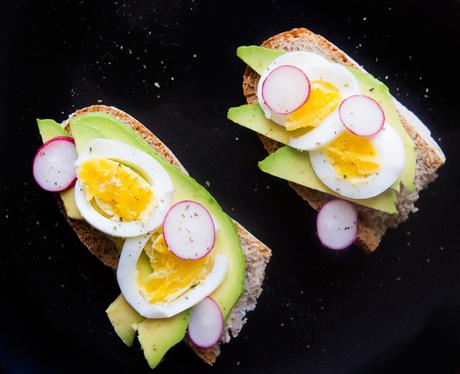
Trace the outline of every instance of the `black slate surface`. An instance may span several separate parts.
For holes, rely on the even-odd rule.
[[[458,63],[460,7],[458,1],[328,1],[221,1],[3,1],[0,14],[0,230],[0,286],[2,291],[0,334],[0,368],[7,373],[149,372],[138,346],[126,348],[113,332],[104,311],[118,293],[114,275],[85,250],[59,214],[53,196],[38,189],[31,177],[31,160],[40,142],[34,119],[46,117],[62,120],[77,108],[100,102],[122,108],[148,126],[174,151],[192,175],[209,189],[227,211],[274,250],[261,299],[239,338],[226,345],[214,369],[206,366],[183,344],[172,349],[156,372],[253,373],[451,372],[460,365],[459,204],[459,139],[458,100],[460,87]],[[353,247],[339,254],[321,248],[313,233],[315,215],[285,183],[259,171],[255,165],[266,156],[255,134],[226,121],[226,108],[242,103],[241,78],[244,66],[235,56],[236,46],[260,43],[266,37],[297,26],[305,26],[333,41],[389,86],[393,93],[428,124],[449,158],[437,181],[420,196],[419,211],[408,223],[388,232],[378,251],[369,257]]]

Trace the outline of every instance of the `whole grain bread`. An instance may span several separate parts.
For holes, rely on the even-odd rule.
[[[430,138],[428,130],[420,131],[420,126],[414,122],[419,120],[411,113],[410,117],[401,115],[401,109],[408,111],[397,102],[401,120],[406,130],[413,140],[418,149],[418,153],[416,161],[415,192],[410,192],[401,185],[401,190],[397,195],[397,205],[398,215],[393,215],[355,204],[359,214],[359,229],[357,242],[366,252],[372,252],[377,248],[385,232],[389,228],[395,227],[406,220],[411,212],[416,212],[415,203],[419,196],[419,192],[437,177],[436,171],[446,160],[438,147],[432,145],[436,143]],[[261,45],[263,47],[288,51],[310,51],[318,54],[333,62],[362,69],[356,62],[323,37],[304,28],[296,28],[289,31],[278,34],[264,41]],[[298,193],[303,200],[316,210],[320,209],[332,196],[289,181],[290,186]],[[248,104],[257,102],[257,86],[260,76],[248,66],[245,71],[243,78],[243,91]],[[284,145],[262,135],[258,135],[269,155]]]
[[[245,228],[235,221],[237,232],[240,238],[246,262],[246,272],[244,292],[231,311],[226,323],[226,327],[220,342],[208,349],[198,349],[190,342],[186,340],[199,357],[212,366],[220,353],[220,344],[229,342],[231,338],[238,335],[246,321],[246,313],[254,309],[261,292],[266,266],[271,256],[271,250],[264,244],[248,232]],[[66,214],[61,199],[58,199],[59,206],[67,221],[84,245],[100,260],[115,271],[117,267],[120,252],[113,240],[84,221],[69,218]],[[129,125],[159,153],[162,157],[185,173],[188,173],[171,151],[148,129],[135,119],[126,113],[116,108],[102,105],[94,105],[79,110],[69,116],[67,120],[62,123],[63,127],[69,132],[69,121],[72,117],[89,112],[105,112],[110,114]]]

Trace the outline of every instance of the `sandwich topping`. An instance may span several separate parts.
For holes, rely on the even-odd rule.
[[[46,137],[46,133],[55,134],[67,133],[52,120],[39,121],[39,125],[46,123],[46,127],[40,128],[43,139],[47,141],[39,150],[34,160],[34,175],[40,186],[49,191],[60,192],[65,207],[75,206],[82,219],[114,241],[121,249],[116,275],[122,295],[110,306],[108,313],[117,333],[127,344],[131,344],[137,330],[145,352],[152,346],[144,347],[149,321],[156,321],[156,331],[166,330],[161,338],[148,332],[148,339],[158,339],[155,344],[165,348],[145,355],[152,368],[159,363],[167,349],[176,342],[170,338],[175,335],[183,337],[193,310],[193,343],[200,347],[208,346],[211,336],[213,344],[218,342],[223,332],[224,320],[243,291],[245,274],[244,259],[239,238],[231,221],[204,188],[187,175],[161,158],[140,136],[115,118],[105,113],[90,113],[70,119],[71,135]],[[203,319],[213,318],[213,324],[202,324]]]
[[[266,48],[252,46],[239,48],[237,55],[260,73],[257,89],[257,103],[230,109],[228,118],[288,146],[290,150],[280,148],[259,164],[261,169],[272,174],[323,192],[390,213],[396,213],[394,191],[398,191],[401,182],[409,191],[413,190],[413,180],[415,173],[415,147],[400,121],[386,87],[367,74],[331,61],[314,52],[280,52],[276,55]],[[260,61],[265,61],[265,67],[261,67]],[[264,114],[255,116],[258,110]]]
[[[363,95],[357,80],[351,72],[341,65],[329,61],[310,52],[292,52],[278,57],[266,69],[258,82],[258,101],[267,118],[284,127],[288,133],[300,129],[306,129],[302,135],[294,134],[288,144],[299,151],[308,151],[313,169],[323,184],[343,197],[355,199],[365,199],[374,197],[385,191],[396,182],[404,167],[404,150],[402,142],[392,127],[384,122],[383,111],[378,103]],[[304,85],[309,94],[302,105],[291,113],[279,113],[274,110],[273,102],[288,102],[296,99],[300,90],[292,82],[287,86],[280,82],[277,87],[273,83],[267,86],[265,82],[274,74],[279,75],[280,68],[291,69],[292,67],[301,70],[308,79]],[[368,137],[366,131],[369,126],[373,134]],[[358,96],[359,100],[349,100]],[[296,80],[303,81],[300,75]]]

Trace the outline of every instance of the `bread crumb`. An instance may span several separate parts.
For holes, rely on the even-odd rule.
[[[160,86],[159,82],[154,82],[154,86],[158,88],[160,88]]]

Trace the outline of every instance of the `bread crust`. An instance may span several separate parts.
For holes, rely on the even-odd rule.
[[[415,202],[418,198],[418,193],[437,177],[436,170],[445,162],[440,156],[404,117],[399,113],[403,125],[418,149],[418,153],[416,162],[415,191],[411,193],[401,186],[401,191],[397,195],[397,209],[399,214],[395,216],[369,208],[354,204],[358,210],[360,220],[357,243],[365,252],[373,252],[378,246],[387,229],[396,226],[407,219],[410,213],[416,211]],[[360,68],[356,63],[334,45],[321,36],[316,34],[305,28],[296,28],[289,31],[280,33],[264,41],[261,45],[263,47],[288,51],[309,51],[317,53],[333,62],[352,67]],[[325,193],[291,182],[289,184],[303,200],[316,210],[320,209],[326,202],[334,197]],[[248,104],[257,103],[257,86],[260,76],[247,65],[243,78],[243,91]],[[270,154],[284,145],[262,135],[258,135],[266,151]]]
[[[256,307],[257,299],[261,293],[266,266],[271,256],[271,251],[267,246],[252,235],[240,224],[234,221],[241,243],[246,262],[246,268],[245,289],[239,300],[232,309],[228,317],[224,333],[219,343],[209,349],[201,349],[196,347],[189,341],[185,339],[199,357],[209,365],[213,365],[220,353],[220,345],[229,341],[231,337],[236,337],[246,321],[246,313]],[[109,237],[97,230],[84,221],[72,219],[67,216],[61,199],[57,198],[60,210],[79,238],[92,254],[107,266],[116,271],[119,257],[119,251]],[[72,114],[62,124],[67,131],[69,131],[69,120],[75,116],[90,112],[97,112],[101,111],[112,115],[129,125],[165,159],[183,172],[187,174],[186,170],[166,145],[161,142],[153,133],[138,121],[128,114],[116,108],[103,105],[94,105],[79,110]]]

